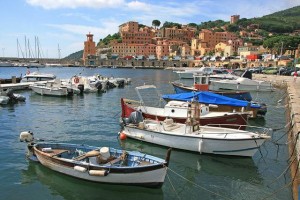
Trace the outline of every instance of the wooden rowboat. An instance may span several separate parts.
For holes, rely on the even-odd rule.
[[[58,143],[41,143],[28,143],[28,159],[40,162],[44,166],[53,170],[67,175],[81,179],[95,182],[115,184],[119,184],[134,185],[157,188],[161,187],[164,181],[167,171],[168,164],[170,156],[170,149],[168,152],[166,160],[136,151],[126,151],[108,147],[96,147],[85,145]],[[31,142],[32,140],[26,138],[30,137],[31,132],[22,132],[20,136],[21,141]]]

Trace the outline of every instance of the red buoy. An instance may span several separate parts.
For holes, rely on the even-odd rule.
[[[125,133],[121,132],[120,134],[120,138],[121,140],[125,140],[127,137]]]

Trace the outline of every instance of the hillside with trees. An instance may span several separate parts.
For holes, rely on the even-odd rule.
[[[69,55],[70,56],[68,56],[63,59],[67,59],[68,61],[68,59],[73,60],[78,60],[82,59],[83,55],[83,50],[79,50],[81,51],[78,51]]]

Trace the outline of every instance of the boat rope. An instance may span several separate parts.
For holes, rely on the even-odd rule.
[[[169,181],[172,188],[178,199],[181,199],[177,192],[176,191],[176,190],[173,184],[172,183],[170,178],[168,174],[167,175],[168,181]]]
[[[287,169],[284,169],[282,173],[277,177],[275,177],[277,178],[273,180],[268,186],[272,185],[274,183],[280,178],[287,172],[288,172],[289,169],[297,158],[296,156],[291,163],[290,161],[290,164],[285,168]]]
[[[290,153],[290,158],[287,160],[290,160],[293,155],[294,155],[296,147],[298,142],[300,131],[297,133],[296,141],[295,141],[293,149],[291,155]]]
[[[177,173],[173,170],[171,168],[167,167],[168,171],[174,172],[173,173],[181,178],[197,187],[198,187],[210,193],[220,197],[223,199],[227,199],[232,200],[232,198],[224,196],[224,195],[217,193],[206,188],[188,179]]]
[[[267,163],[264,158],[263,154],[262,154],[260,146],[258,145],[256,139],[254,139],[256,145],[260,153],[261,157],[265,163]]]

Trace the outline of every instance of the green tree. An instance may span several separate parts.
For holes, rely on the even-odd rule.
[[[152,25],[156,28],[160,26],[161,22],[158,20],[153,20],[152,23]]]

